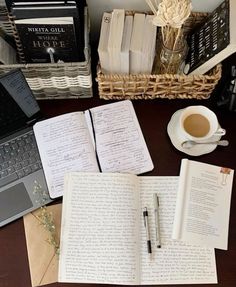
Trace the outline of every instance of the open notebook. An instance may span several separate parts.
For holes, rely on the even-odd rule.
[[[65,173],[71,171],[85,171],[120,172],[136,174],[141,174],[149,171],[153,169],[153,164],[131,101],[128,100],[104,105],[93,108],[84,112],[75,112],[62,115],[39,122],[34,126],[34,130],[50,194],[51,198],[55,198],[63,195],[63,182]]]
[[[59,266],[59,282],[70,282],[132,285],[137,284],[184,284],[217,283],[216,266],[215,262],[214,249],[195,246],[173,240],[171,238],[178,184],[178,177],[138,176],[126,174],[110,173],[75,173],[67,174],[65,180],[65,194],[63,199],[61,239]],[[159,197],[160,230],[162,243],[161,248],[156,248],[155,233],[153,193],[157,193]],[[152,244],[152,258],[147,252],[146,236],[143,219],[143,210],[146,206],[149,212],[150,237]]]

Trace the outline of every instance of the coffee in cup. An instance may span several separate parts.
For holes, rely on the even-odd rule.
[[[204,106],[189,106],[183,110],[180,116],[179,129],[180,133],[185,139],[189,140],[193,140],[197,142],[206,141],[215,135],[219,135],[219,136],[223,135],[227,132],[219,126],[218,120],[214,112]]]

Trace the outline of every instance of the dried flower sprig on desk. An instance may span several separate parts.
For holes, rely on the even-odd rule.
[[[46,203],[48,200],[48,193],[43,188],[40,184],[40,183],[36,182],[38,181],[36,180],[35,179],[33,189],[33,193],[36,198],[36,202],[40,204],[41,206],[46,204]]]
[[[40,209],[40,212],[38,216],[37,214],[37,218],[38,218],[45,229],[49,233],[49,237],[47,240],[48,243],[53,246],[56,254],[59,255],[59,242],[56,235],[56,228],[53,215],[52,212],[48,212],[47,208],[46,206],[42,206]],[[43,202],[40,203],[43,204],[44,204],[44,193],[46,197],[47,195],[47,193],[37,181],[35,181],[34,184],[34,188],[33,193],[36,194],[40,195],[39,197]]]
[[[45,206],[43,207],[41,207],[41,211],[39,215],[36,217],[38,218],[45,229],[46,230],[47,230],[49,234],[49,238],[47,240],[48,243],[53,246],[56,254],[59,255],[59,245],[58,240],[56,234],[56,229],[52,212],[48,212],[47,207]]]

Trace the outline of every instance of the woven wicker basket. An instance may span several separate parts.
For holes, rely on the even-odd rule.
[[[158,98],[177,99],[208,99],[221,77],[221,64],[219,64],[206,74],[202,75],[192,75],[156,74],[139,74],[133,75],[103,74],[101,70],[100,64],[98,64],[96,81],[98,82],[98,89],[100,98],[108,100],[139,99],[154,99]],[[187,33],[206,18],[207,14],[205,13],[193,13],[189,18],[185,26],[185,31]]]
[[[87,20],[84,26],[85,26],[85,47],[84,51],[85,55],[85,62],[78,62],[50,64],[26,64],[0,65],[0,75],[13,69],[20,68],[25,76],[28,83],[36,98],[41,99],[83,98],[92,97],[92,86],[91,63],[91,59],[89,43],[89,24]],[[13,35],[16,43],[19,57],[22,61],[21,44],[15,28],[13,17],[8,14],[6,7],[0,6],[0,26],[7,34],[11,36]]]

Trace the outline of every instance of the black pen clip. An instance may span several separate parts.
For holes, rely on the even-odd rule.
[[[145,207],[145,211],[144,209],[143,213],[144,225],[146,229],[146,219],[145,219],[148,215],[147,207]]]

